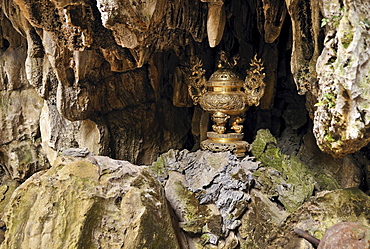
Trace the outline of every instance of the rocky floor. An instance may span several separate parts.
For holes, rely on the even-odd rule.
[[[304,163],[295,158],[282,154],[273,136],[266,130],[261,130],[252,146],[253,157],[238,158],[229,152],[215,153],[204,151],[171,150],[163,154],[150,166],[137,166],[127,162],[94,155],[86,149],[67,149],[59,156],[51,168],[35,174],[14,190],[8,184],[9,191],[4,191],[3,206],[4,214],[3,219],[6,229],[5,238],[0,248],[138,248],[285,248],[317,248],[313,244],[293,231],[298,228],[309,235],[322,240],[319,245],[319,249],[339,241],[333,239],[336,230],[350,235],[341,237],[341,248],[368,248],[370,216],[370,197],[357,188],[325,190],[330,184],[323,185]]]

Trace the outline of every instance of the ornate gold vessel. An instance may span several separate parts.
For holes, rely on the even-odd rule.
[[[204,78],[205,70],[202,69],[202,62],[196,57],[192,58],[191,65],[191,73],[190,84],[188,89],[195,105],[198,104],[206,111],[212,114],[213,131],[206,132],[208,139],[201,142],[201,148],[213,151],[232,151],[238,156],[244,156],[249,144],[242,140],[244,135],[242,132],[245,111],[252,105],[258,106],[260,99],[263,95],[265,85],[263,81],[264,75],[262,62],[255,57],[250,63],[251,69],[247,72],[247,76],[244,81],[231,69],[236,65],[237,58],[234,57],[234,63],[228,62],[225,52],[221,52],[217,70],[211,75],[208,81]]]

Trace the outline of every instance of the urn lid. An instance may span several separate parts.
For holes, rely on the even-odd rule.
[[[213,87],[214,86],[224,86],[237,87],[241,87],[243,86],[243,82],[237,74],[232,70],[228,68],[220,68],[212,74],[207,83],[207,86]]]

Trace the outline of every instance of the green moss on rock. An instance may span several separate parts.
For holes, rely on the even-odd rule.
[[[322,190],[332,190],[340,188],[340,186],[336,179],[332,176],[328,174],[324,173],[316,173],[315,171],[315,179]]]
[[[168,173],[166,166],[166,158],[165,154],[163,154],[159,156],[155,162],[154,161],[150,167],[150,170],[154,176],[159,177],[166,178]]]
[[[252,145],[252,152],[256,159],[262,162],[265,167],[260,169],[254,173],[262,187],[262,189],[269,197],[277,197],[279,200],[289,212],[293,212],[307,200],[312,195],[315,182],[313,176],[309,171],[306,165],[299,161],[296,157],[283,155],[277,145],[276,138],[273,137],[269,130],[259,130],[255,140]],[[270,169],[275,169],[275,171]]]
[[[140,218],[140,223],[136,240],[131,243],[131,246],[126,248],[179,248],[176,236],[172,226],[172,223],[168,207],[164,198],[164,191],[159,182],[153,178],[149,171],[143,170],[141,175],[133,182],[132,186],[140,189],[140,201],[143,207],[145,207],[145,211]],[[132,205],[136,205],[133,202]]]
[[[174,186],[176,187],[175,191],[179,197],[185,205],[184,213],[185,215],[185,221],[181,222],[180,225],[183,230],[187,232],[195,234],[199,234],[206,231],[211,232],[217,234],[221,234],[221,230],[219,226],[221,222],[221,216],[217,215],[212,215],[212,213],[206,205],[201,205],[196,197],[196,194],[190,191],[185,187],[183,186],[181,182],[175,182]],[[218,223],[218,226],[213,225]]]
[[[343,47],[347,49],[351,43],[353,39],[353,33],[349,32],[345,32],[343,36],[341,41],[343,46]]]
[[[150,167],[149,165],[149,171],[158,179],[162,180],[167,178],[168,176],[168,171],[171,166],[172,163],[176,162],[179,152],[180,151],[171,149],[166,153],[164,153],[159,156],[155,162],[154,161]]]

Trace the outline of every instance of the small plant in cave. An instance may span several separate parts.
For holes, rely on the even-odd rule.
[[[324,140],[331,143],[331,142],[335,142],[335,140],[331,134],[332,133],[329,133],[324,136]]]
[[[345,8],[343,7],[338,10],[340,10],[340,14],[338,15],[333,15],[328,18],[322,18],[321,21],[321,27],[323,27],[327,25],[327,24],[331,24],[335,27],[338,27],[339,25],[339,23],[343,16],[343,12],[345,11]]]
[[[315,104],[315,106],[329,105],[327,106],[330,108],[334,108],[335,106],[336,98],[334,94],[330,93],[324,93],[322,96],[321,101]]]
[[[353,39],[353,33],[350,33],[346,32],[341,40],[343,47],[347,49],[351,43]]]

